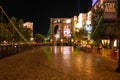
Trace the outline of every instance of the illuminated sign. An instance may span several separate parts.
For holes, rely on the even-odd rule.
[[[103,2],[104,12],[104,19],[116,19],[117,17],[116,6],[116,4],[115,0],[106,0]]]
[[[64,37],[69,38],[67,37],[71,37],[71,31],[70,27],[66,26],[64,28]]]
[[[91,32],[92,30],[92,26],[91,25],[87,25],[86,24],[85,29],[87,32]]]

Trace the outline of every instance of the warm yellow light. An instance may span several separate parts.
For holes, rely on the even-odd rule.
[[[102,44],[105,45],[104,39],[103,41],[102,39]]]
[[[63,39],[61,39],[61,42],[63,42]]]
[[[117,40],[115,40],[114,43],[114,47],[117,47]]]
[[[71,39],[71,42],[75,41],[73,40],[75,39]]]
[[[54,40],[50,39],[51,42]]]

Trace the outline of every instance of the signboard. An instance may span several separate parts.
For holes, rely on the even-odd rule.
[[[104,10],[104,14],[102,15],[104,15],[104,19],[117,19],[116,5],[116,0],[104,0],[103,5]]]
[[[69,38],[71,38],[71,30],[69,26],[64,26],[64,37]]]

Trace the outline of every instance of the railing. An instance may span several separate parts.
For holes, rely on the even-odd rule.
[[[9,56],[14,55],[18,53],[22,52],[31,48],[32,48],[33,45],[23,44],[21,45],[0,45],[0,58],[3,58]]]

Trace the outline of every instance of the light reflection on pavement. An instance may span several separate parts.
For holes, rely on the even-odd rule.
[[[51,58],[54,60],[51,62],[54,62],[53,68],[60,72],[61,72],[72,75],[76,75],[76,77],[79,77],[79,75],[84,76],[86,76],[90,78],[96,78],[98,77],[94,75],[98,75],[99,76],[100,74],[105,76],[103,72],[105,72],[111,75],[109,72],[110,71],[114,72],[117,66],[116,64],[117,62],[113,60],[110,60],[114,62],[112,62],[109,63],[109,60],[108,62],[108,64],[106,60],[107,58],[103,59],[105,58],[101,58],[101,56],[95,55],[91,54],[93,53],[88,53],[81,51],[77,49],[75,49],[71,46],[52,46],[54,47],[50,47],[52,48],[51,51],[54,55],[54,58]],[[111,63],[112,63],[112,67],[111,64]]]
[[[106,57],[104,57],[90,53],[87,53],[83,51],[76,49],[71,46],[40,46],[39,48],[35,48],[32,50],[17,54],[18,55],[11,56],[0,60],[0,80],[119,80],[120,78],[120,74],[115,72],[115,70],[117,67],[117,61],[115,60],[110,59]]]

